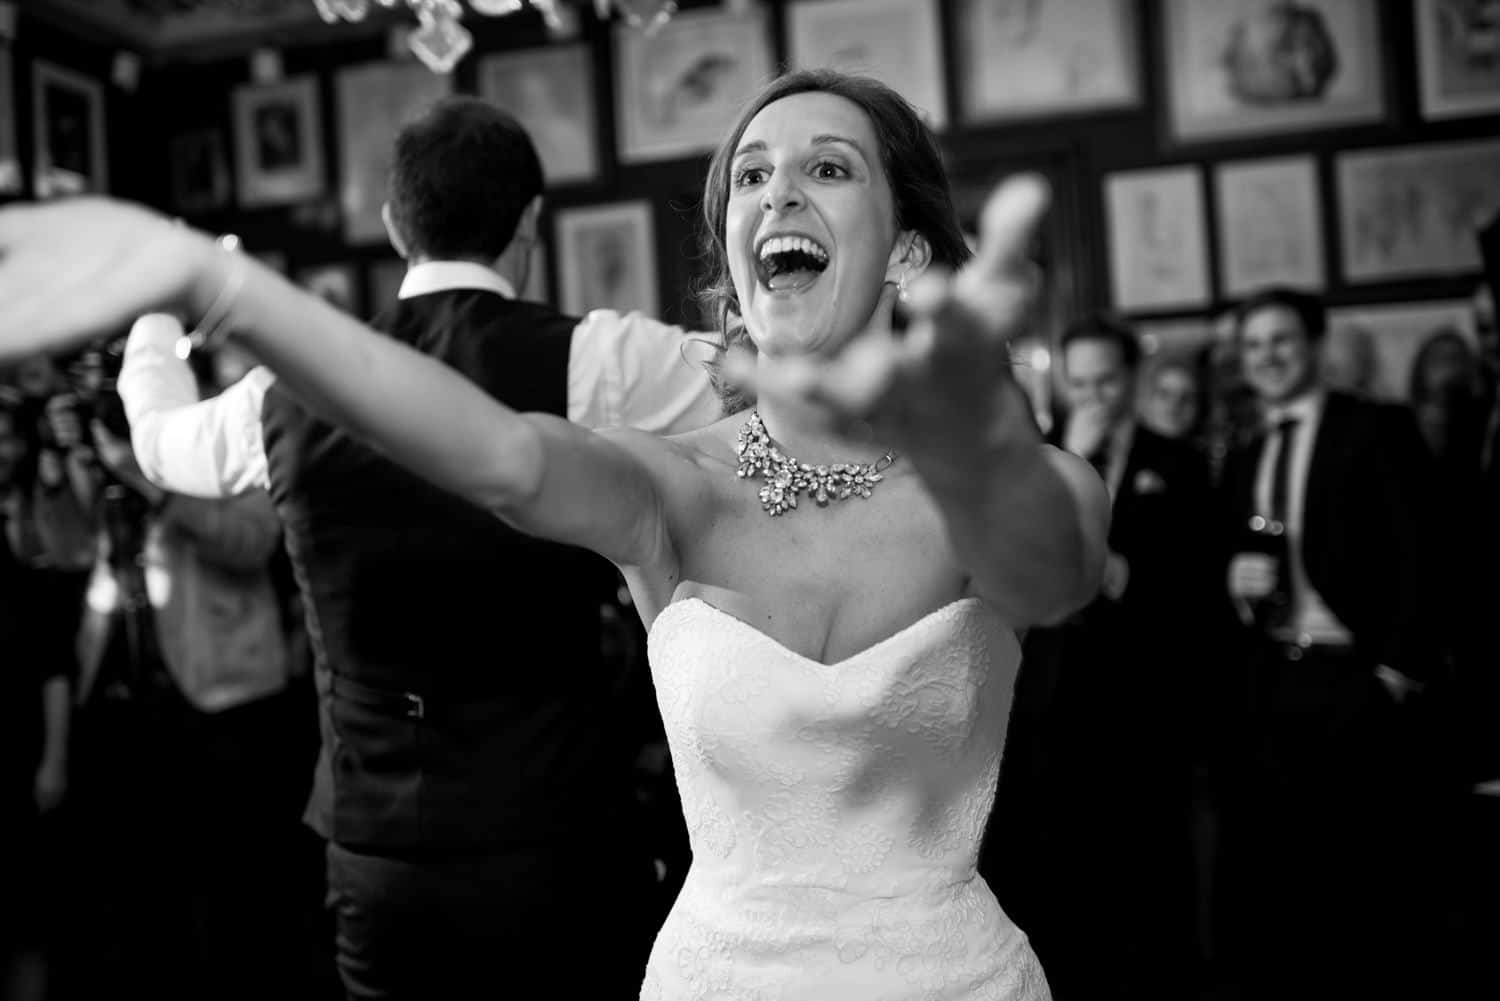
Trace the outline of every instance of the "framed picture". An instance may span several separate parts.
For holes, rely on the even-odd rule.
[[[377,260],[369,266],[367,287],[369,291],[368,313],[370,317],[378,316],[393,307],[398,301],[400,288],[407,270],[407,262],[399,258]]]
[[[424,114],[434,102],[450,93],[451,77],[433,72],[419,62],[385,62],[342,69],[337,76],[338,123],[341,176],[339,188],[345,241],[352,244],[382,243],[388,238],[380,214],[385,197],[392,145],[399,128]]]
[[[948,120],[944,91],[937,5],[933,0],[804,0],[788,6],[788,32],[791,64],[797,68],[831,67],[873,75],[902,95],[922,113],[932,128],[942,129]]]
[[[11,51],[8,45],[0,45],[0,196],[20,193],[25,186],[17,149],[17,138],[15,130],[16,108]]]
[[[185,132],[173,137],[168,144],[170,163],[172,202],[176,210],[184,214],[193,214],[217,211],[227,206],[231,195],[231,184],[223,134],[219,129],[205,128]]]
[[[588,47],[581,43],[490,55],[478,64],[477,95],[511,113],[526,129],[536,146],[548,187],[596,180],[600,172],[592,60]]]
[[[1314,129],[1376,121],[1385,115],[1378,6],[1366,0],[1308,0],[1295,4],[1268,4],[1260,0],[1164,0],[1164,23],[1169,131],[1174,141],[1191,142]]]
[[[100,83],[77,73],[37,59],[33,64],[33,106],[35,194],[38,198],[106,192],[108,187],[103,90]]]
[[[1350,281],[1374,281],[1392,278],[1477,272],[1482,266],[1476,231],[1500,208],[1500,140],[1469,142],[1360,151],[1338,155],[1336,166],[1340,210],[1339,227],[1344,277]]]
[[[1422,116],[1428,119],[1437,119],[1500,113],[1500,14],[1493,5],[1471,0],[1415,0],[1414,7]]]
[[[1141,99],[1136,43],[1135,0],[1040,0],[1018,3],[989,0],[961,0],[957,15],[961,39],[963,119],[972,123],[1137,106]]]
[[[233,94],[238,200],[242,207],[253,208],[287,204],[315,198],[324,191],[323,135],[316,77],[302,76],[270,84],[238,87]]]
[[[1204,306],[1210,297],[1202,176],[1197,167],[1185,166],[1114,173],[1105,177],[1105,189],[1110,267],[1115,306],[1122,310],[1146,310]]]
[[[733,119],[742,104],[773,74],[768,18],[765,10],[753,9],[745,13],[725,13],[713,10],[683,12],[651,32],[619,25],[614,35],[618,79],[616,89],[619,155],[623,162],[638,162],[677,157],[711,150],[722,138],[726,122]]]
[[[656,256],[651,205],[644,200],[622,203],[560,210],[556,217],[557,264],[560,282],[560,310],[580,316],[595,308],[609,308],[625,312],[637,309],[654,317],[658,311]]]
[[[297,271],[294,279],[297,284],[351,315],[359,315],[358,291],[354,265],[347,263],[336,263],[304,268]]]
[[[1470,300],[1460,299],[1439,301],[1336,308],[1329,311],[1327,340],[1324,346],[1325,365],[1331,353],[1359,362],[1344,378],[1352,378],[1352,388],[1389,401],[1409,401],[1414,364],[1423,346],[1433,335],[1445,330],[1456,332],[1473,348],[1477,345]]]
[[[1314,289],[1325,287],[1324,252],[1316,161],[1311,155],[1221,164],[1215,170],[1219,248],[1218,259],[1221,295],[1235,297],[1275,284]]]

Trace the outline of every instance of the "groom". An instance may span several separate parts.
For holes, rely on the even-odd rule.
[[[307,819],[327,840],[328,896],[336,917],[338,968],[350,997],[389,999],[506,996],[516,977],[554,977],[569,997],[635,998],[655,927],[651,862],[636,831],[623,751],[607,738],[621,727],[620,708],[601,659],[600,604],[617,580],[611,566],[591,554],[532,539],[403,471],[302,408],[260,368],[219,397],[197,404],[172,346],[182,329],[171,317],[149,316],[135,324],[120,381],[141,466],[152,478],[177,491],[215,495],[267,486],[283,520],[315,647],[324,743]],[[554,413],[591,426],[628,424],[663,433],[717,420],[720,405],[703,371],[682,360],[683,331],[632,315],[597,310],[582,320],[516,299],[536,237],[543,178],[530,138],[511,117],[477,99],[450,97],[396,138],[385,221],[395,248],[410,264],[397,301],[375,324],[391,336],[456,368],[513,409]]]

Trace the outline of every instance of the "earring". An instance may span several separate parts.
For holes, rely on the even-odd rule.
[[[898,300],[903,303],[909,302],[909,294],[907,286],[907,274],[903,273],[898,282]]]

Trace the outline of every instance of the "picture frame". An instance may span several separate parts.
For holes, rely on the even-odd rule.
[[[1453,329],[1474,349],[1477,345],[1471,302],[1466,299],[1454,299],[1339,307],[1328,310],[1328,348],[1334,346],[1342,337],[1357,336],[1366,337],[1373,352],[1373,370],[1367,392],[1377,398],[1393,402],[1410,402],[1409,386],[1413,365],[1424,342],[1436,331]]]
[[[960,38],[962,119],[967,123],[984,123],[1139,107],[1142,99],[1137,41],[1137,0],[1039,0],[1033,3],[995,3],[991,0],[959,0],[956,14]]]
[[[1379,5],[1365,0],[1306,0],[1298,5],[1268,5],[1258,0],[1163,0],[1163,62],[1166,68],[1167,130],[1172,142],[1181,145],[1377,122],[1386,116]]]
[[[362,316],[355,266],[351,263],[330,263],[297,269],[294,280],[297,284],[352,316]]]
[[[168,143],[172,204],[177,212],[188,215],[212,212],[228,207],[231,197],[231,182],[223,133],[214,127],[188,130],[173,137]]]
[[[24,177],[19,157],[15,124],[17,111],[14,82],[14,70],[10,46],[0,43],[0,196],[20,194],[25,188]]]
[[[239,86],[232,93],[237,194],[240,206],[249,209],[291,204],[317,198],[325,190],[324,141],[317,78],[309,75],[284,79],[273,83]]]
[[[1413,13],[1416,23],[1417,56],[1421,113],[1428,121],[1500,113],[1500,55],[1495,52],[1495,36],[1500,26],[1489,22],[1483,4],[1458,0],[1414,0]]]
[[[1339,231],[1342,272],[1346,281],[1357,282],[1474,273],[1482,268],[1477,231],[1500,207],[1500,140],[1471,141],[1362,150],[1338,154],[1335,165],[1339,199]]]
[[[726,120],[732,120],[741,106],[773,73],[768,12],[755,7],[742,13],[713,10],[686,10],[648,33],[622,24],[615,29],[617,146],[621,162],[636,163],[687,156],[712,150],[722,137]]]
[[[1217,218],[1219,287],[1222,296],[1238,297],[1273,284],[1319,290],[1326,286],[1325,253],[1316,159],[1310,154],[1217,164],[1214,170]]]
[[[943,77],[943,61],[938,11],[935,0],[802,0],[787,6],[787,32],[790,62],[794,69],[828,67],[873,75],[906,98],[936,132],[945,128],[949,120]]]
[[[339,149],[341,172],[339,187],[344,240],[353,245],[385,243],[388,237],[380,214],[385,199],[392,144],[401,127],[425,113],[435,102],[451,92],[451,76],[435,73],[419,62],[374,62],[345,68],[336,75]]]
[[[108,191],[108,166],[105,137],[104,89],[99,82],[72,70],[38,59],[32,63],[34,194],[39,199]]]
[[[1202,171],[1191,165],[1124,171],[1106,175],[1104,181],[1111,283],[1115,307],[1123,311],[1138,311],[1201,307],[1210,300],[1210,288]]]
[[[477,95],[512,114],[528,132],[536,147],[548,188],[595,181],[601,173],[592,57],[589,48],[583,42],[487,55],[478,63]]]
[[[657,261],[652,206],[647,200],[560,209],[555,215],[555,236],[559,282],[559,307],[563,312],[580,316],[596,308],[611,308],[623,313],[638,309],[650,317],[658,315]]]

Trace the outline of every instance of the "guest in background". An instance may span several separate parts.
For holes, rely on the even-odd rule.
[[[38,583],[39,572],[15,557],[22,513],[18,478],[25,466],[28,444],[17,426],[17,413],[9,405],[0,407],[0,611],[0,641],[5,647],[0,662],[0,827],[5,843],[0,875],[0,996],[9,1001],[41,1001],[46,997],[51,939],[58,926],[52,917],[62,895],[57,892],[58,861],[53,815],[67,796],[73,660],[66,633],[56,626],[68,617],[47,605],[56,594]]]
[[[1117,904],[1128,900],[1140,926],[1150,928],[1159,959],[1153,966],[1153,997],[1188,997],[1192,983],[1196,941],[1190,808],[1196,737],[1186,719],[1208,712],[1200,686],[1216,669],[1208,624],[1216,577],[1210,553],[1210,488],[1206,463],[1189,445],[1160,436],[1135,418],[1140,346],[1132,329],[1098,315],[1073,325],[1062,337],[1063,387],[1069,409],[1053,442],[1093,464],[1112,496],[1112,516],[1103,586],[1092,602],[1061,625],[1028,631],[997,807],[999,815],[1026,819],[992,831],[986,849],[986,877],[1012,891],[1007,906],[1030,935],[1059,997],[1081,999],[1118,997],[1120,973],[1136,946],[1120,932]]]
[[[1164,438],[1196,443],[1203,432],[1206,417],[1205,388],[1198,361],[1194,355],[1173,354],[1154,359],[1147,367],[1144,397],[1140,408],[1142,424]]]
[[[1443,671],[1450,610],[1434,533],[1431,460],[1408,410],[1363,400],[1325,387],[1316,358],[1327,320],[1321,299],[1289,289],[1271,288],[1253,296],[1236,311],[1243,371],[1263,407],[1264,432],[1231,456],[1222,485],[1231,595],[1243,623],[1239,648],[1248,652],[1254,688],[1240,787],[1225,823],[1226,878],[1232,879],[1233,943],[1238,972],[1264,997],[1406,997],[1428,985],[1432,922],[1413,891],[1430,873],[1430,816],[1419,809],[1414,780],[1426,753],[1410,739],[1410,700]]]
[[[1330,389],[1365,397],[1377,395],[1379,368],[1379,359],[1373,335],[1366,327],[1348,324],[1329,331],[1323,341],[1319,360],[1321,382]]]
[[[1479,456],[1484,434],[1484,387],[1480,361],[1474,350],[1456,329],[1447,327],[1432,332],[1423,340],[1412,362],[1407,395],[1421,432],[1446,479],[1457,477],[1469,478],[1479,472]],[[1452,492],[1466,494],[1478,484],[1455,484]]]

